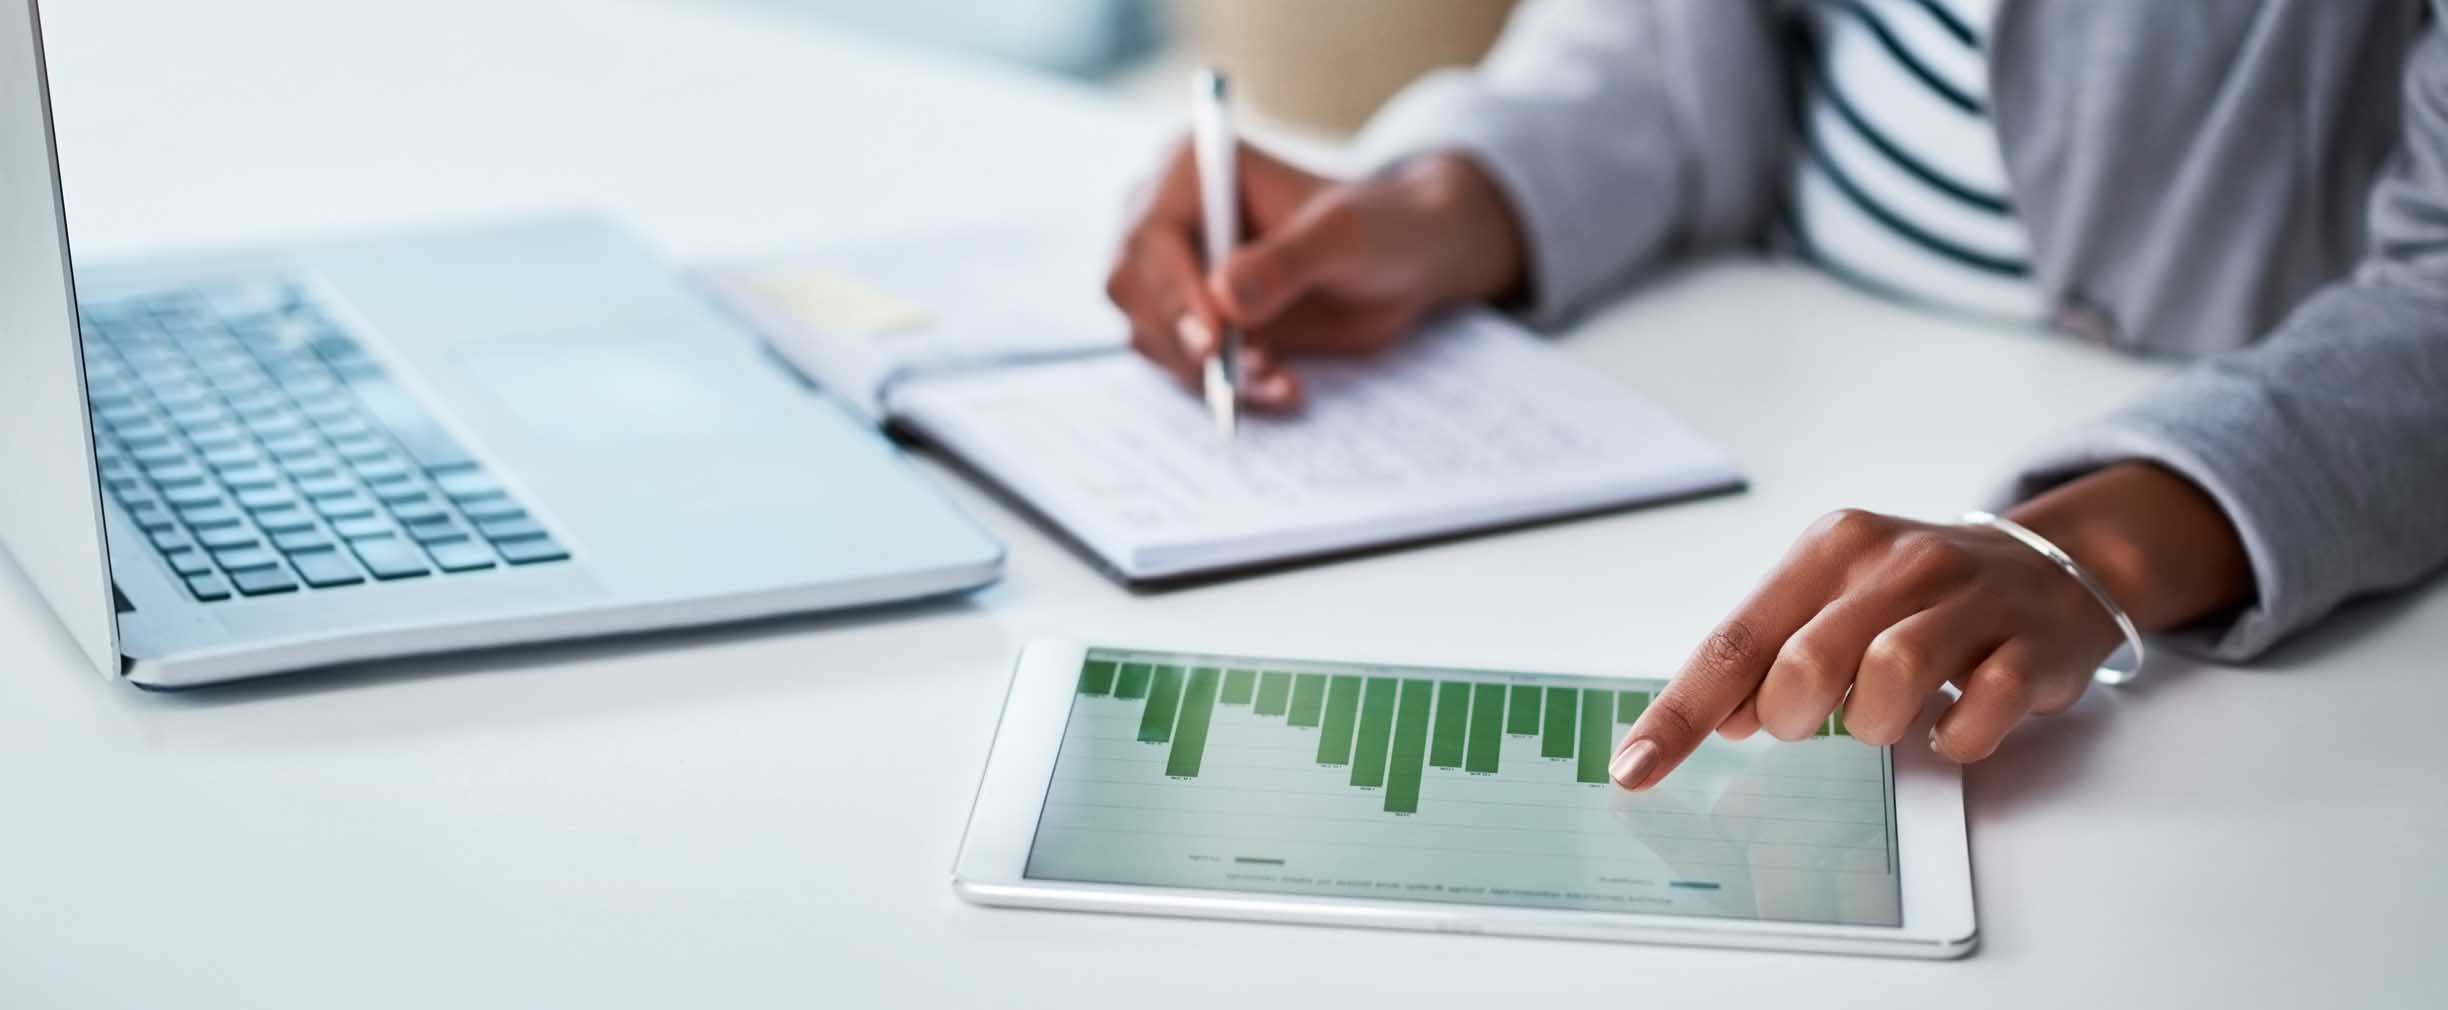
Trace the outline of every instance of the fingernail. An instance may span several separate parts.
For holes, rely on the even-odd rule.
[[[1213,333],[1205,323],[1194,315],[1184,315],[1177,321],[1177,336],[1186,352],[1194,358],[1204,358],[1214,343]]]
[[[1282,405],[1290,400],[1292,393],[1291,379],[1283,373],[1277,372],[1258,377],[1245,391],[1251,400],[1271,405]]]
[[[1609,767],[1610,774],[1616,783],[1627,789],[1636,788],[1645,778],[1656,762],[1657,746],[1653,740],[1641,739],[1635,741],[1618,753],[1612,760]]]

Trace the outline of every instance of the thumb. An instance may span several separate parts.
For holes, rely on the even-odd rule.
[[[1325,200],[1306,206],[1279,226],[1234,252],[1211,279],[1210,288],[1236,322],[1248,328],[1266,323],[1303,295],[1330,279],[1348,261],[1363,254],[1362,226],[1351,206],[1340,200]]]

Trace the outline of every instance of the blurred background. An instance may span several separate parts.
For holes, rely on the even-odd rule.
[[[1072,77],[1154,107],[1178,107],[1189,68],[1206,61],[1226,67],[1238,82],[1243,114],[1264,128],[1326,142],[1349,136],[1386,99],[1418,75],[1440,66],[1472,64],[1484,54],[1516,0],[693,0],[761,7],[853,29]]]

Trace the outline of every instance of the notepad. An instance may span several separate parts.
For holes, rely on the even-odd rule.
[[[1220,439],[1197,398],[1121,346],[1120,334],[1011,334],[994,361],[991,342],[972,335],[957,359],[852,371],[828,360],[827,344],[797,330],[783,354],[812,376],[884,376],[882,382],[847,393],[1008,492],[1126,582],[1158,584],[1737,488],[1742,476],[1728,455],[1676,419],[1582,367],[1504,318],[1483,311],[1447,316],[1381,356],[1302,361],[1306,406],[1287,416],[1245,415],[1236,439]],[[991,286],[968,293],[973,311],[994,298]],[[744,313],[754,319],[777,311],[770,301]],[[708,285],[735,298],[746,284]]]
[[[1128,338],[1120,317],[1100,296],[1111,243],[1075,229],[1021,224],[956,230],[845,245],[804,255],[719,264],[691,272],[693,282],[759,332],[794,368],[879,424],[888,419],[887,396],[898,384],[916,376],[1123,350]]]

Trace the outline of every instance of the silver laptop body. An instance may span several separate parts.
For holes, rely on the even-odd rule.
[[[179,687],[375,658],[710,623],[906,600],[975,588],[998,576],[1002,548],[920,481],[889,443],[773,362],[754,338],[691,294],[678,276],[616,230],[584,218],[533,221],[474,231],[166,259],[72,271],[33,0],[0,10],[0,540],[96,668],[147,687]]]

